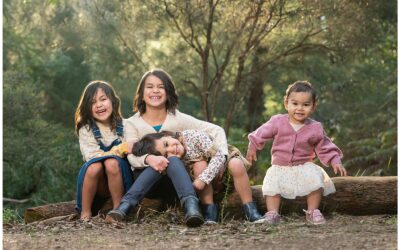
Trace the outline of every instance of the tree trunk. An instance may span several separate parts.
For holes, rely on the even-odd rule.
[[[264,79],[260,65],[259,58],[265,55],[267,51],[267,49],[263,47],[259,47],[253,57],[252,62],[252,67],[251,71],[256,72],[251,78],[248,102],[247,103],[247,110],[248,118],[246,126],[246,132],[251,132],[261,125],[265,119],[262,115],[264,111]],[[255,166],[257,166],[257,162],[254,162],[252,167],[248,172],[249,177],[252,178],[258,175],[259,168]]]
[[[242,81],[242,77],[244,68],[245,61],[247,54],[244,54],[238,57],[238,65],[237,69],[233,88],[232,95],[230,98],[230,102],[225,120],[224,127],[225,132],[227,137],[229,136],[229,130],[233,120],[234,115],[236,111],[237,104],[240,94],[240,89]]]
[[[323,198],[320,208],[322,212],[327,213],[335,212],[356,215],[381,214],[397,214],[397,176],[391,176],[389,177],[336,177],[332,178],[336,188],[337,192],[333,194]],[[77,212],[74,210],[75,201],[56,203],[38,207],[28,208],[25,213],[24,218],[26,223],[47,219],[53,217],[73,214]],[[237,193],[233,192],[227,199],[227,204],[224,210],[229,217],[243,218],[242,204]],[[285,214],[294,212],[301,213],[303,209],[307,208],[305,196],[294,200],[282,199],[281,213]],[[148,199],[144,199],[141,204],[139,213],[148,209],[157,210],[161,210],[165,208],[165,204],[158,200]],[[265,200],[262,194],[261,185],[251,187],[253,194],[254,201],[256,202],[260,212],[265,212]],[[107,202],[101,210],[111,210],[111,202]]]
[[[262,114],[264,111],[264,78],[263,76],[259,58],[263,56],[267,53],[267,49],[263,47],[259,47],[253,57],[252,62],[252,67],[251,71],[255,72],[251,78],[251,86],[249,91],[248,106],[247,105],[248,120],[246,126],[246,131],[253,131],[262,124],[265,119],[263,118]]]

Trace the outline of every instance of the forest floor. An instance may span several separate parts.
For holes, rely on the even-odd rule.
[[[183,249],[290,249],[392,249],[397,249],[397,215],[350,216],[336,213],[326,216],[327,224],[319,226],[313,226],[306,223],[303,215],[295,214],[285,216],[285,221],[279,225],[257,224],[246,223],[242,220],[234,220],[230,219],[217,225],[204,225],[198,228],[187,228],[182,222],[182,215],[173,211],[168,211],[160,213],[155,212],[150,216],[139,219],[132,219],[128,223],[108,224],[99,216],[95,217],[89,222],[82,223],[75,219],[62,220],[49,222],[37,222],[29,224],[3,224],[3,249]]]

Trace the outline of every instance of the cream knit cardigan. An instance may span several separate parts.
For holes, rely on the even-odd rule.
[[[224,155],[228,156],[228,149],[225,131],[220,126],[204,121],[195,118],[189,115],[180,112],[176,109],[175,115],[169,112],[159,132],[163,131],[180,132],[185,130],[194,129],[205,131],[211,136],[216,146]],[[147,134],[158,132],[153,127],[144,121],[139,113],[139,112],[124,121],[124,138],[128,141],[137,141]],[[132,154],[128,154],[128,160],[132,168],[132,169],[139,168],[143,168],[149,166],[144,163],[144,161],[147,155],[137,157]]]
[[[105,152],[101,149],[89,125],[85,125],[79,129],[79,133],[78,133],[80,149],[85,162],[95,158],[103,156]],[[106,126],[99,122],[95,122],[98,127],[102,136],[100,140],[105,146],[111,145],[113,141],[119,138],[115,130],[111,130],[110,126]],[[123,143],[125,140],[124,138],[120,138]],[[125,121],[123,121],[123,124],[125,128]]]

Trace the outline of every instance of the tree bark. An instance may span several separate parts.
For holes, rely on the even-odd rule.
[[[75,201],[70,201],[68,202],[64,202],[46,205],[37,207],[29,208],[25,211],[24,218],[25,223],[28,223],[40,220],[42,220],[54,217],[67,215],[75,213]]]
[[[73,200],[71,201],[58,203],[45,205],[31,208],[29,208],[25,211],[24,218],[25,223],[29,223],[41,220],[45,220],[50,218],[75,214],[78,212],[75,209],[76,202]],[[135,209],[134,212],[137,213],[137,212],[142,213],[148,209],[155,210],[160,210],[164,209],[168,205],[162,203],[161,200],[153,199],[149,199],[145,198],[142,202],[140,206]],[[112,202],[109,198],[103,205],[98,212],[103,213],[101,212],[106,212],[112,209]]]
[[[366,176],[364,177],[335,177],[331,179],[335,185],[336,193],[323,198],[320,206],[320,210],[325,213],[337,212],[339,213],[357,215],[382,214],[397,214],[397,176],[383,177],[378,177]],[[302,197],[294,200],[282,199],[281,208],[281,214],[295,213],[301,213],[303,209],[307,209],[306,197]],[[227,203],[226,210],[232,216],[242,216],[241,202],[237,193],[233,193],[228,199]],[[257,186],[252,186],[253,197],[257,204],[259,211],[266,211],[265,199],[262,195],[261,185]]]
[[[264,89],[263,91],[264,83],[264,77],[262,73],[260,62],[260,57],[265,56],[268,50],[264,47],[259,47],[256,52],[253,56],[252,63],[252,67],[251,71],[255,72],[251,78],[248,102],[247,109],[248,116],[248,120],[246,126],[246,131],[253,131],[257,128],[263,123],[265,119],[262,115],[264,111]]]
[[[253,56],[252,63],[252,70],[250,71],[257,72],[251,78],[250,84],[249,95],[247,103],[247,110],[248,118],[246,126],[246,132],[250,132],[253,131],[261,125],[265,121],[265,117],[262,115],[264,111],[264,81],[263,77],[262,70],[259,70],[260,66],[260,57],[264,56],[267,52],[267,48],[263,47],[258,47],[256,52]],[[248,174],[250,178],[258,175],[259,168],[255,166],[257,166],[257,162],[253,162],[253,167],[249,169]]]
[[[397,214],[397,176],[383,177],[336,177],[332,178],[337,191],[335,193],[323,198],[319,209],[324,213],[338,212],[339,213],[357,215],[384,214]],[[26,223],[42,220],[58,216],[70,215],[76,213],[74,207],[76,201],[70,201],[30,208],[26,210],[24,217]],[[226,205],[224,210],[228,217],[243,218],[242,204],[237,193],[233,192],[227,199]],[[286,214],[295,212],[300,213],[307,208],[306,199],[304,197],[293,200],[283,199],[280,213]],[[166,207],[160,200],[144,199],[140,207],[135,210],[143,213],[146,209],[161,210]],[[265,200],[262,194],[261,185],[256,186],[252,186],[253,198],[257,205],[260,212],[265,212]],[[111,203],[107,202],[101,209],[106,211],[112,208]]]

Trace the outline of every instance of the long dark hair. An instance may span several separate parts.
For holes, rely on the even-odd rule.
[[[164,137],[170,136],[174,138],[179,140],[180,136],[180,132],[176,133],[168,131],[161,131],[163,132],[156,133],[152,133],[148,134],[143,137],[133,145],[132,151],[132,155],[133,154],[137,156],[142,156],[146,154],[157,155],[161,155],[161,153],[155,149],[155,141]]]
[[[122,115],[120,109],[120,98],[116,94],[111,84],[104,81],[95,80],[88,83],[84,90],[82,94],[77,108],[75,114],[75,130],[78,135],[79,133],[79,129],[86,125],[92,126],[95,121],[92,115],[92,102],[98,90],[98,89],[102,89],[105,93],[107,97],[111,100],[112,104],[111,125],[112,130],[116,128],[118,122],[122,122]]]
[[[146,104],[143,99],[144,99],[144,92],[145,82],[147,78],[152,75],[160,79],[163,83],[166,94],[167,99],[166,104],[166,110],[174,114],[178,104],[178,96],[176,90],[175,85],[171,77],[168,73],[161,69],[154,69],[145,73],[142,77],[137,88],[134,100],[133,107],[133,112],[140,112],[140,114],[144,114],[146,111]]]

